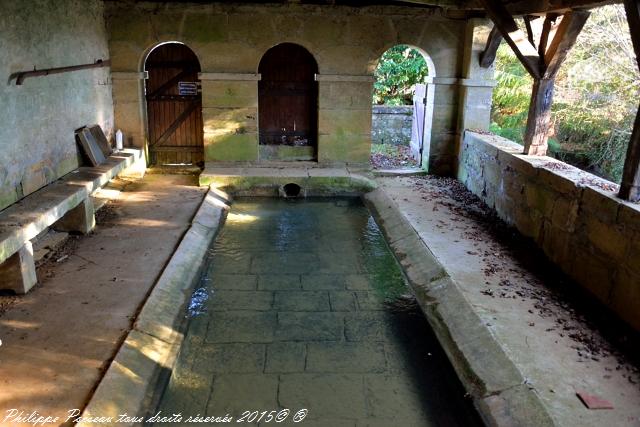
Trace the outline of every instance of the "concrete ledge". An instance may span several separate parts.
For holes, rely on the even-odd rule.
[[[187,321],[185,310],[190,298],[193,287],[198,283],[204,258],[222,223],[228,209],[229,199],[227,195],[212,188],[206,196],[192,221],[192,225],[185,235],[154,287],[131,330],[102,379],[81,417],[116,417],[124,412],[132,416],[145,416],[148,409],[154,407],[154,399],[158,398],[156,388],[170,373],[179,351]],[[113,425],[113,422],[79,422],[81,426]],[[118,423],[118,425],[137,425],[141,423]]]
[[[364,195],[365,202],[373,213],[403,269],[421,307],[464,386],[474,400],[475,405],[486,423],[493,426],[554,426],[555,422],[535,391],[527,386],[526,380],[495,339],[490,330],[481,320],[456,284],[410,224],[402,215],[393,201],[380,189]]]

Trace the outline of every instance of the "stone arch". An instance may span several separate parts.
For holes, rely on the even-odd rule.
[[[379,51],[376,59],[370,63],[370,74],[374,74],[384,53],[396,46],[404,45],[418,52],[423,58],[427,66],[427,77],[425,81],[425,92],[423,124],[421,125],[414,121],[412,124],[414,131],[418,133],[421,143],[416,154],[416,158],[422,168],[427,168],[429,161],[432,131],[433,129],[434,99],[435,89],[433,81],[436,75],[436,69],[435,64],[430,55],[423,49],[417,46],[407,43],[396,43],[394,44],[387,44],[383,50]],[[414,119],[416,117],[414,112]]]
[[[157,44],[145,54],[143,69],[148,74],[144,84],[145,117],[149,159],[149,164],[164,165],[171,164],[202,165],[204,161],[204,143],[202,109],[202,98],[199,80],[199,74],[201,70],[201,62],[195,51],[185,44],[180,42],[171,41]]]

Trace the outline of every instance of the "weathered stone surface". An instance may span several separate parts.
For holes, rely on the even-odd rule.
[[[280,341],[300,341],[304,340],[313,341],[337,341],[343,339],[343,319],[341,314],[328,312],[278,312],[277,329],[275,333],[275,338]]]
[[[228,343],[226,344],[207,344],[202,346],[194,347],[195,354],[193,367],[201,366],[199,370],[210,373],[258,373],[263,371],[265,360],[265,345],[248,343]]]
[[[321,291],[301,291],[279,291],[275,292],[274,309],[281,311],[329,311],[330,307],[329,302],[329,296],[327,292]]]
[[[601,179],[547,157],[524,156],[518,153],[522,149],[518,145],[499,137],[466,131],[459,155],[465,186],[489,204],[495,203],[495,208],[500,217],[508,223],[515,225],[521,233],[533,239],[559,267],[606,304],[614,304],[610,297],[615,294],[617,280],[624,282],[640,274],[640,257],[635,256],[634,237],[640,228],[640,207],[619,200],[612,191],[604,190],[592,183]],[[638,304],[632,295],[616,300],[614,309],[631,324],[637,324],[637,317],[630,308]],[[477,171],[502,168],[501,187],[495,190],[487,183],[496,177],[484,176]],[[487,154],[497,151],[497,158]],[[493,166],[487,166],[487,162],[491,162]]]
[[[70,0],[58,2],[46,2],[37,6],[25,3],[3,4],[3,16],[11,17],[4,27],[3,62],[0,66],[8,78],[0,90],[0,98],[4,100],[0,113],[0,122],[6,124],[0,130],[0,140],[5,141],[0,166],[0,211],[19,199],[60,178],[81,164],[74,136],[74,129],[95,123],[100,124],[109,138],[113,135],[114,118],[109,68],[100,68],[84,72],[59,74],[53,77],[28,78],[19,86],[15,84],[15,78],[8,82],[11,73],[32,69],[36,65],[40,69],[91,62],[99,58],[109,59],[108,39],[104,23],[104,4],[97,0],[89,0],[81,4]]]
[[[207,413],[214,414],[233,414],[235,417],[240,415],[249,408],[265,408],[262,410],[278,409],[278,375],[256,374],[226,375],[215,376],[212,391],[207,408]],[[242,399],[237,398],[242,395]]]
[[[178,352],[176,348],[164,341],[137,331],[131,331],[103,379],[96,390],[89,405],[84,409],[83,416],[88,417],[112,417],[117,420],[118,415],[124,412],[136,414],[149,403],[153,392],[153,388],[161,370],[167,367],[168,360]],[[80,423],[80,425],[97,425],[93,423]],[[134,425],[135,423],[124,424],[122,425]],[[107,425],[110,423],[103,423],[98,425]],[[139,381],[142,377],[146,381]]]
[[[477,405],[484,409],[483,413],[491,415],[491,419],[487,420],[492,425],[512,425],[537,427],[538,426],[555,426],[556,424],[542,405],[535,391],[530,389],[527,385],[520,385],[513,388],[477,401]]]
[[[640,329],[640,312],[637,310],[640,305],[640,274],[638,271],[638,264],[631,266],[636,268],[634,270],[627,268],[618,268],[617,275],[611,297],[611,307],[624,318],[628,320],[631,325],[637,329]]]
[[[342,311],[354,311],[357,309],[357,305],[356,298],[354,293],[349,291],[329,291],[329,297],[330,301],[331,311],[341,312]]]
[[[272,292],[266,291],[252,291],[230,290],[220,290],[215,292],[211,298],[210,306],[212,310],[217,311],[254,310],[252,311],[266,311],[271,309],[274,304],[274,296]]]
[[[299,275],[289,275],[267,274],[261,274],[258,278],[258,288],[262,290],[297,290],[301,289],[301,279]]]
[[[361,342],[354,343],[344,342],[336,343],[309,343],[307,347],[306,372],[365,373],[383,372],[386,368],[384,348],[383,343]]]
[[[273,341],[276,328],[276,313],[271,312],[234,311],[236,312],[217,312],[210,316],[210,323],[216,327],[210,327],[206,338],[207,342],[214,343],[244,342],[253,343],[268,343]]]
[[[0,289],[7,290],[12,290],[18,294],[26,294],[37,282],[32,242],[27,241],[22,248],[0,264]]]
[[[235,274],[217,274],[214,279],[215,281],[214,285],[216,289],[225,290],[223,289],[236,290],[255,290],[257,287],[257,276],[253,275]]]
[[[88,197],[74,208],[70,210],[59,220],[52,227],[58,231],[75,232],[83,234],[88,234],[95,226],[95,221],[93,201],[90,197]]]
[[[405,145],[409,145],[411,138],[413,119],[413,106],[374,106],[373,109],[371,135],[372,133],[372,143],[377,144]]]
[[[280,376],[279,400],[281,405],[291,408],[295,407],[314,408],[313,412],[309,414],[309,418],[320,418],[325,414],[331,414],[336,417],[343,418],[366,418],[366,405],[361,375],[355,374],[316,374],[306,373],[304,374],[288,374]]]
[[[384,319],[384,317],[377,313],[365,312],[359,312],[357,313],[351,313],[345,316],[345,336],[348,341],[383,341],[386,335],[388,328],[388,326]]]
[[[306,344],[297,342],[278,342],[267,345],[267,350],[266,363],[264,367],[265,372],[270,373],[290,373],[303,372],[305,368],[306,352]]]

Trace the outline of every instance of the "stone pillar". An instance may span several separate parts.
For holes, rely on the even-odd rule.
[[[372,97],[374,78],[369,75],[335,75],[317,74],[316,79],[319,85],[318,136],[318,161],[325,164],[346,163],[354,164],[368,167],[371,148]]]
[[[461,155],[460,151],[465,129],[485,131],[489,129],[493,89],[496,83],[494,79],[494,67],[484,68],[480,66],[480,54],[484,51],[492,26],[490,20],[479,18],[474,18],[467,21],[464,44],[463,61],[463,74],[460,80],[460,104],[458,122],[458,137],[456,149],[456,174],[459,175],[459,169],[458,165]]]
[[[204,127],[204,154],[205,162],[254,162],[259,160],[258,149],[258,82],[260,78],[260,74],[224,73],[200,73],[202,92],[202,111]]]
[[[486,19],[475,18],[469,20],[466,26],[463,65],[463,73],[461,81],[461,96],[460,127],[461,131],[468,129],[488,130],[490,122],[490,112],[492,100],[493,88],[496,83],[494,79],[494,66],[484,68],[480,66],[480,54],[484,51],[492,26],[491,22]]]
[[[12,290],[18,294],[26,294],[37,282],[35,264],[33,256],[33,248],[31,242],[27,241],[23,247],[17,252],[7,259],[4,263],[0,264],[0,289],[7,290]]]
[[[114,115],[115,129],[121,129],[124,135],[124,143],[125,147],[132,147],[144,149],[146,144],[146,101],[143,96],[144,92],[144,83],[147,76],[147,72],[111,72],[112,84],[112,92],[114,107]]]
[[[87,197],[77,206],[69,211],[53,225],[53,228],[58,231],[75,232],[83,234],[89,233],[95,226],[95,221],[94,206],[91,197]]]
[[[427,87],[427,114],[432,110],[431,120],[432,120],[429,145],[425,144],[423,151],[423,168],[430,173],[438,175],[450,175],[455,157],[455,149],[457,137],[457,130],[459,79],[455,77],[433,77],[426,79]],[[425,122],[425,128],[429,124]],[[429,103],[432,96],[433,101]]]

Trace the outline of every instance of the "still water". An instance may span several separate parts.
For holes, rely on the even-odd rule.
[[[166,415],[180,413],[186,426],[188,417],[215,417],[246,421],[243,425],[362,426],[471,426],[480,424],[469,400],[410,293],[402,273],[374,220],[358,198],[293,200],[273,199],[239,199],[234,203],[225,225],[210,251],[199,288],[195,291],[189,308],[190,324],[175,368],[157,410]]]

